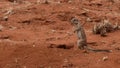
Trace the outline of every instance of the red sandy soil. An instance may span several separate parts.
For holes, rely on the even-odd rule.
[[[1,28],[0,35],[0,68],[120,68],[120,39],[119,34],[120,36],[120,32],[119,30],[107,34],[107,37],[102,37],[99,35],[94,35],[92,32],[92,27],[94,23],[98,23],[100,20],[105,18],[109,19],[111,23],[115,24],[116,22],[120,23],[120,1],[118,0],[114,0],[114,2],[110,2],[113,0],[72,0],[72,2],[65,2],[63,1],[59,2],[60,0],[50,0],[49,4],[44,4],[44,2],[36,3],[36,0],[29,0],[25,3],[12,4],[12,3],[7,0],[0,0],[0,15],[1,19],[3,17],[5,12],[7,12],[8,9],[13,8],[13,12],[14,13],[9,16],[8,21],[5,21],[1,20],[0,23],[0,30]],[[95,53],[96,52],[90,52],[84,53],[84,51],[78,49],[76,43],[77,39],[76,34],[72,34],[72,28],[73,28],[69,21],[69,20],[71,16],[76,16],[81,22],[82,23],[86,22],[86,23],[84,27],[86,32],[87,38],[88,43],[94,42],[94,44],[88,44],[88,46],[99,49],[109,49],[113,51],[110,53],[103,52],[99,52]],[[91,18],[91,21],[86,20]],[[58,46],[61,45],[61,47]],[[40,0],[43,1],[45,0]]]

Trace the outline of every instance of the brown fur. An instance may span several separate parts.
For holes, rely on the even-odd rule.
[[[72,18],[71,21],[71,23],[75,28],[74,32],[78,33],[77,34],[78,39],[77,44],[79,49],[84,49],[95,52],[110,52],[110,50],[106,50],[94,49],[87,46],[87,40],[85,32],[83,28],[80,23],[81,23],[78,19],[74,18]],[[100,28],[102,28],[101,26]]]

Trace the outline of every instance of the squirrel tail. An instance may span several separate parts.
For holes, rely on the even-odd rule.
[[[113,52],[111,50],[103,49],[94,49],[90,47],[86,47],[86,48],[88,51],[97,52]]]

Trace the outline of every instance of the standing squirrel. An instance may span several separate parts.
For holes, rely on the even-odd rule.
[[[89,51],[98,52],[112,52],[110,50],[106,50],[96,49],[91,48],[87,46],[87,40],[84,28],[82,27],[81,23],[77,18],[73,17],[71,20],[71,23],[74,27],[75,28],[74,31],[75,32],[77,33],[78,41],[77,40],[77,45],[79,49],[84,49]]]

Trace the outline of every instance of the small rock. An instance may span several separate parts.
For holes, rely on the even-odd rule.
[[[67,32],[67,36],[68,35],[70,36],[74,34],[71,32]]]
[[[106,44],[106,41],[101,41],[102,44]]]
[[[104,61],[108,60],[108,56],[106,56],[101,59]]]
[[[120,26],[118,26],[118,29],[120,29]]]
[[[86,50],[82,50],[82,53],[88,54],[90,53]]]
[[[11,26],[10,27],[9,26],[10,30],[14,30],[18,28],[17,27]]]
[[[87,22],[91,22],[93,21],[89,18],[87,18],[86,20]]]
[[[37,4],[40,4],[40,0],[37,0]]]
[[[70,63],[68,59],[64,59],[64,61],[62,65],[62,68],[69,68],[73,67],[73,64],[71,62]]]
[[[72,3],[74,1],[70,0],[68,2],[68,3]]]
[[[23,66],[23,68],[28,68],[25,66]]]
[[[36,45],[33,45],[34,48]]]
[[[56,31],[57,30],[52,30],[52,33],[55,33]]]
[[[56,37],[56,40],[60,40],[61,38],[60,37]]]
[[[0,30],[1,32],[4,27],[1,25],[0,26]]]
[[[4,16],[6,17],[3,17],[3,21],[8,21],[8,16]]]

